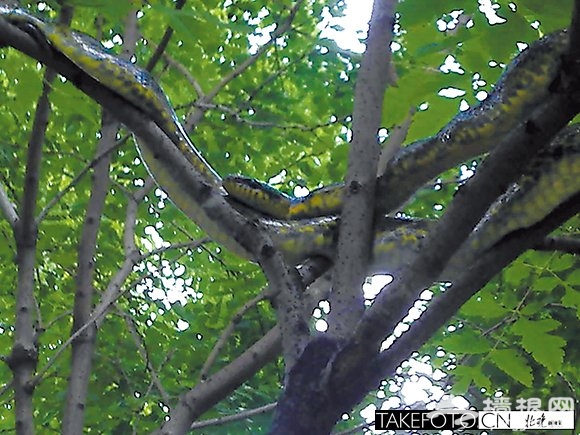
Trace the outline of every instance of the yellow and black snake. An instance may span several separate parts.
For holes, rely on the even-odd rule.
[[[0,16],[31,34],[36,38],[42,37],[57,51],[65,56],[84,72],[106,87],[112,90],[149,116],[173,142],[179,151],[195,169],[210,184],[221,188],[221,179],[197,150],[184,130],[166,96],[148,72],[127,61],[115,56],[107,51],[100,42],[88,35],[67,28],[42,21],[24,10],[0,5]],[[197,202],[191,200],[188,187],[175,181],[175,171],[155,158],[154,152],[145,141],[138,141],[138,149],[150,172],[176,205],[214,239],[238,255],[247,256],[246,252],[236,241],[223,231]]]
[[[558,31],[535,42],[509,65],[492,92],[483,102],[456,116],[434,136],[420,140],[403,148],[388,165],[383,175],[379,177],[377,189],[381,192],[376,200],[379,213],[387,213],[401,205],[421,186],[445,170],[458,164],[473,156],[492,150],[499,138],[510,130],[549,93],[549,87],[558,72],[561,57],[567,45],[567,32]],[[264,183],[241,176],[229,176],[224,179],[223,184],[227,191],[245,204],[271,216],[284,219],[299,219],[327,215],[341,212],[344,186],[340,184],[322,187],[301,198],[294,198],[280,193]]]
[[[391,211],[410,197],[416,189],[441,172],[474,155],[480,154],[493,148],[495,140],[523,119],[527,111],[545,97],[559,67],[559,59],[566,45],[566,32],[557,32],[534,43],[511,63],[493,91],[483,103],[457,116],[435,136],[406,147],[390,162],[385,173],[378,179],[379,193],[377,200],[381,213]],[[55,50],[65,56],[81,70],[141,110],[159,126],[183,156],[208,183],[221,188],[222,180],[193,145],[162,90],[146,71],[109,53],[100,43],[88,35],[45,22],[21,9],[0,6],[0,18],[27,31],[32,30]],[[235,200],[248,205],[263,216],[258,220],[290,263],[296,264],[310,256],[333,256],[339,218],[335,214],[340,210],[343,194],[341,185],[330,186],[316,191],[304,199],[295,200],[258,181],[236,177],[228,177],[223,181],[225,189]],[[580,127],[572,126],[560,134],[530,169],[530,174],[522,179],[519,189],[490,214],[462,248],[464,257],[491,246],[511,231],[530,226],[539,221],[559,204],[580,191]],[[202,205],[192,199],[187,186],[177,181],[173,170],[154,156],[146,141],[138,141],[138,148],[150,172],[176,205],[214,239],[239,255],[248,257],[246,253],[230,235],[211,219]],[[371,268],[372,272],[394,271],[404,264],[433,225],[430,221],[407,221],[385,217],[378,225],[374,248],[375,260]]]
[[[573,124],[561,131],[554,139],[548,148],[541,152],[530,164],[525,174],[508,194],[496,202],[468,239],[454,256],[442,276],[455,276],[466,264],[470,264],[480,255],[508,234],[520,229],[528,228],[540,221],[559,205],[580,192],[580,124]],[[373,255],[374,260],[370,265],[369,273],[394,273],[407,264],[419,247],[421,240],[425,238],[436,224],[436,220],[411,220],[383,217],[377,224]],[[332,258],[338,223],[336,217],[321,217],[307,220],[291,221],[272,221],[272,225],[279,226],[273,238],[283,252],[297,263],[314,254]]]

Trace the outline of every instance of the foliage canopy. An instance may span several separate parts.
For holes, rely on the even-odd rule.
[[[70,338],[75,302],[83,285],[94,289],[93,304],[97,306],[113,284],[122,290],[99,325],[86,403],[85,426],[98,433],[143,433],[157,429],[181,393],[198,384],[200,372],[218,338],[241,307],[261,292],[267,284],[259,266],[239,259],[204,239],[204,234],[173,205],[162,191],[152,187],[127,130],[121,129],[105,169],[97,174],[101,121],[100,106],[59,77],[51,84],[49,123],[43,145],[37,198],[33,203],[33,216],[39,216],[34,257],[34,290],[41,379],[34,392],[35,427],[42,432],[59,431],[71,368]],[[133,52],[138,64],[146,65],[169,26],[175,31],[153,72],[183,120],[194,120],[193,141],[220,174],[238,173],[273,182],[280,189],[292,193],[297,185],[313,189],[345,178],[354,88],[361,57],[325,37],[323,16],[343,14],[344,4],[312,0],[301,5],[286,34],[267,44],[269,33],[288,16],[294,2],[189,0],[181,10],[171,1],[138,2],[103,0],[92,2],[67,1],[75,9],[71,26],[100,39],[119,55],[131,29],[125,18],[137,9],[139,38]],[[454,393],[466,395],[475,402],[499,390],[509,397],[577,396],[580,365],[578,322],[580,315],[580,275],[577,257],[567,253],[527,251],[487,285],[413,357],[449,374],[440,384]],[[488,93],[521,45],[569,24],[572,1],[560,1],[557,8],[544,1],[495,2],[496,13],[506,21],[492,26],[476,2],[406,0],[398,3],[393,57],[399,81],[386,92],[381,126],[388,130],[402,123],[411,107],[419,107],[405,142],[433,135],[465,106],[476,104],[482,92]],[[44,71],[35,61],[8,47],[0,51],[0,92],[4,95],[0,120],[0,184],[17,211],[23,209],[27,194],[27,162],[36,108],[42,91]],[[7,356],[14,342],[18,294],[23,281],[13,229],[6,218],[0,221],[0,306],[0,348]],[[252,377],[204,414],[204,418],[223,416],[269,404],[279,396],[284,370],[281,361],[261,367]],[[262,301],[239,318],[209,373],[217,373],[276,325],[273,309]],[[463,175],[478,168],[477,158],[442,174],[433,186],[423,188],[405,208],[406,215],[421,218],[440,218]],[[0,365],[3,390],[0,429],[8,430],[16,425],[9,366]],[[210,429],[206,433],[260,433],[267,430],[271,418],[268,414]],[[87,228],[96,223],[89,218],[97,185],[107,188],[94,239],[87,241]],[[409,364],[361,405],[380,404],[390,388],[408,376]],[[54,1],[22,5],[45,19],[58,19],[59,4]],[[558,229],[560,235],[577,235],[580,222],[577,216]],[[125,249],[127,233],[142,253],[135,265]],[[355,411],[340,427],[354,427],[363,421]],[[85,248],[93,252],[85,268]],[[441,95],[444,88],[458,96]],[[227,79],[238,68],[241,75]],[[450,73],[441,70],[454,63]]]

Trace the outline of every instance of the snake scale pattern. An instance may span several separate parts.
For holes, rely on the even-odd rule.
[[[0,6],[0,18],[26,31],[42,43],[66,57],[82,71],[133,105],[154,121],[169,138],[185,159],[211,184],[221,189],[235,203],[242,203],[260,215],[259,222],[270,234],[274,242],[293,265],[311,256],[333,257],[344,187],[338,184],[322,188],[301,199],[292,198],[257,180],[232,175],[222,180],[197,150],[182,126],[166,96],[148,72],[108,52],[99,41],[85,34],[43,21],[23,9]],[[399,207],[422,185],[443,171],[471,157],[491,150],[499,138],[524,119],[527,112],[545,97],[559,70],[560,58],[566,47],[567,35],[564,30],[547,36],[532,44],[512,61],[488,98],[477,106],[459,114],[436,135],[404,147],[387,166],[384,174],[379,177],[377,203],[382,217],[377,228],[371,272],[380,273],[396,271],[417,250],[421,240],[428,234],[435,222],[430,221],[395,219],[383,215]],[[561,132],[547,149],[539,155],[513,191],[494,206],[461,249],[461,258],[472,256],[491,246],[510,232],[530,226],[540,221],[556,207],[580,191],[580,126],[573,125]],[[205,212],[203,207],[189,197],[187,186],[179,185],[172,173],[172,169],[158,162],[145,142],[137,141],[138,148],[150,172],[176,205],[214,239],[239,255],[248,256]]]

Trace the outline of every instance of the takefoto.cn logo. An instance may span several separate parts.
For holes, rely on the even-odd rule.
[[[459,410],[435,410],[431,411],[425,410],[420,411],[416,410],[375,410],[375,428],[379,430],[461,430],[477,428],[478,418],[478,413],[475,411]]]

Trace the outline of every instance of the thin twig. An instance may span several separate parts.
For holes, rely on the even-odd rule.
[[[38,370],[33,380],[33,385],[37,385],[41,382],[45,375],[56,362],[67,348],[71,345],[73,341],[77,338],[90,327],[97,323],[108,311],[115,301],[119,299],[124,292],[120,292],[115,294],[116,298],[106,305],[101,304],[95,309],[86,323],[81,326],[56,350],[54,354],[42,368]],[[149,275],[145,274],[140,277],[140,279],[133,284],[136,285]],[[129,291],[132,287],[128,287],[125,291]]]
[[[377,171],[377,176],[380,176],[385,170],[389,161],[399,152],[406,138],[413,119],[413,116],[416,110],[412,106],[407,116],[400,125],[396,125],[392,130],[388,138],[382,146]]]
[[[116,309],[118,314],[125,320],[125,323],[134,341],[138,351],[145,364],[147,369],[151,375],[152,381],[155,385],[166,405],[169,406],[170,400],[171,400],[169,395],[164,388],[157,372],[153,366],[148,352],[145,345],[144,339],[137,329],[134,319],[117,307]]]
[[[278,24],[277,28],[272,33],[270,39],[256,51],[257,52],[249,57],[236,68],[227,75],[211,90],[203,97],[198,101],[203,104],[212,102],[216,95],[228,84],[240,75],[257,61],[262,55],[274,42],[290,29],[294,19],[304,0],[297,0],[284,21]],[[203,116],[205,111],[198,109],[189,116],[185,124],[186,129],[191,130],[193,126],[197,125]]]
[[[159,43],[156,47],[155,51],[147,63],[145,69],[151,72],[163,54],[165,56],[165,51],[174,32],[174,29],[168,25]],[[185,4],[186,0],[177,0],[175,3],[175,10],[181,10]]]
[[[15,207],[10,200],[4,188],[0,183],[0,209],[3,213],[6,219],[12,228],[14,230],[19,217]]]
[[[251,127],[262,128],[274,128],[284,130],[297,130],[307,132],[311,132],[323,128],[345,122],[351,115],[347,115],[322,123],[315,124],[310,126],[301,124],[281,124],[273,122],[263,121],[254,121],[241,116],[239,109],[234,109],[230,107],[220,104],[205,103],[199,102],[195,102],[190,105],[201,108],[205,111],[212,109],[213,110],[218,110],[231,116],[237,122],[245,124]]]
[[[113,144],[113,145],[96,156],[82,169],[78,172],[68,184],[49,201],[41,211],[36,219],[37,224],[40,224],[46,217],[50,211],[73,187],[77,185],[80,180],[104,158],[124,144],[130,136],[128,135]]]
[[[190,430],[203,429],[203,428],[219,426],[245,419],[253,417],[257,415],[264,414],[271,411],[276,407],[276,403],[272,403],[256,408],[248,410],[242,411],[234,415],[232,415],[221,417],[195,422],[190,426]]]
[[[194,89],[198,97],[199,98],[203,98],[204,94],[203,90],[200,84],[186,67],[182,64],[176,60],[168,53],[163,53],[163,58],[167,63],[170,66],[174,68],[181,73]],[[154,43],[150,42],[151,45],[155,47]],[[155,50],[157,51],[159,47]]]
[[[209,371],[215,362],[220,353],[225,346],[229,337],[230,337],[245,314],[251,309],[255,308],[259,302],[265,300],[268,296],[266,291],[262,291],[261,293],[250,300],[245,302],[241,308],[233,315],[229,323],[223,330],[219,338],[212,349],[203,366],[200,372],[200,376],[199,377],[200,381],[205,381],[209,375]]]

